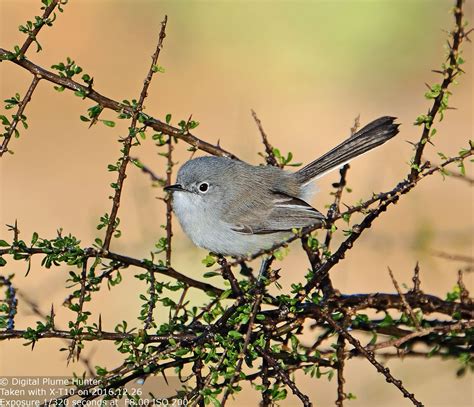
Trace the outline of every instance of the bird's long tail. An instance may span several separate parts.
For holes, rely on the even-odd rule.
[[[367,152],[383,144],[397,134],[399,125],[394,123],[395,117],[384,116],[373,121],[364,127],[339,145],[295,173],[295,175],[303,186],[304,185],[332,170],[348,162],[354,158]]]

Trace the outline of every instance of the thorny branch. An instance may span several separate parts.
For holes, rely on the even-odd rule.
[[[96,91],[71,79],[62,77],[26,59],[19,60],[15,59],[10,51],[0,48],[0,61],[9,60],[15,64],[24,68],[33,74],[37,75],[46,80],[76,92],[80,92],[86,95],[85,97],[96,102],[103,108],[125,113],[132,115],[134,112],[132,108],[103,95]],[[157,131],[172,137],[182,140],[195,148],[206,152],[213,155],[224,156],[236,159],[238,157],[219,146],[211,144],[193,135],[188,131],[184,131],[152,117],[149,115],[143,124]]]
[[[156,72],[155,68],[161,49],[163,45],[163,41],[166,35],[167,16],[164,17],[156,49],[152,57],[152,62],[145,80],[137,105],[132,114],[132,118],[131,125],[129,129],[129,134],[123,142],[123,153],[119,170],[118,178],[113,199],[113,204],[108,224],[104,241],[103,248],[105,251],[109,250],[111,239],[116,227],[117,214],[118,212],[124,181],[126,177],[126,171],[130,158],[129,153],[136,135],[136,131],[139,114],[142,110],[144,101],[148,94],[148,89],[154,74]]]
[[[80,327],[84,313],[83,309],[86,296],[87,265],[87,259],[85,259],[82,265],[82,269],[80,285],[80,289],[77,307],[78,309],[77,318],[73,326],[73,330],[77,332],[81,332]],[[74,338],[69,346],[68,363],[74,359],[79,360],[80,354],[82,347],[81,345],[77,338]]]
[[[9,151],[8,146],[12,136],[15,132],[17,126],[21,119],[24,118],[23,114],[27,105],[30,101],[33,94],[41,78],[39,75],[35,75],[27,91],[23,100],[19,103],[17,111],[12,122],[9,127],[8,132],[4,134],[2,143],[0,147],[0,157],[2,157],[4,153]]]
[[[464,30],[463,11],[463,4],[464,0],[456,0],[456,4],[454,9],[455,27],[451,34],[452,38],[452,44],[449,44],[449,54],[447,67],[441,73],[444,77],[439,93],[435,98],[432,106],[425,120],[421,137],[417,145],[411,171],[408,177],[412,180],[416,178],[421,166],[421,162],[425,146],[430,139],[431,128],[435,118],[442,107],[446,108],[446,98],[449,94],[448,89],[455,79],[462,71],[460,67],[459,55],[461,43],[467,35]]]
[[[344,401],[346,397],[344,390],[345,378],[344,379],[345,357],[345,338],[339,334],[337,342],[337,350],[336,354],[337,358],[337,395],[336,406],[343,407]]]
[[[417,330],[420,330],[421,328],[420,324],[413,310],[407,301],[404,294],[402,292],[399,285],[394,276],[392,271],[389,267],[388,270],[394,286],[400,297],[404,306],[405,310],[410,317],[414,325],[416,326]]]
[[[359,351],[363,354],[368,361],[382,374],[385,376],[387,382],[394,384],[402,393],[404,397],[409,399],[415,406],[423,406],[423,404],[416,399],[413,393],[408,392],[400,380],[395,379],[390,372],[390,370],[379,363],[375,358],[373,352],[365,349],[358,340],[337,324],[327,311],[321,308],[316,310],[316,313],[320,315],[339,335],[341,335]]]
[[[33,79],[22,101],[19,103],[17,113],[15,114],[7,132],[3,136],[3,141],[0,147],[0,159],[6,151],[8,153],[8,145],[14,132],[17,136],[18,134],[16,128],[20,120],[26,127],[25,120],[26,118],[23,114],[27,105],[30,101],[33,94],[41,78],[41,75],[34,74]],[[26,52],[30,46],[36,39],[38,34],[45,24],[49,23],[49,16],[53,13],[59,2],[59,0],[53,0],[50,5],[46,7],[42,17],[37,22],[36,26],[28,35],[25,41],[16,56],[17,60],[24,60]]]
[[[276,159],[273,147],[268,140],[267,134],[266,133],[263,128],[262,124],[255,111],[251,110],[252,117],[253,117],[256,123],[262,138],[262,142],[263,142],[265,148],[266,156],[265,158],[268,165],[277,166],[279,166],[277,159]]]
[[[340,215],[340,206],[341,202],[342,194],[347,183],[346,176],[347,178],[347,173],[350,167],[349,164],[346,164],[340,168],[340,179],[338,183],[333,184],[333,186],[336,190],[334,193],[334,202],[330,207],[326,216],[327,222],[326,226],[327,230],[325,241],[324,243],[327,249],[329,248],[333,233],[332,227],[336,215]],[[360,114],[354,120],[353,128],[352,126],[351,131],[351,136],[355,134],[360,126]]]
[[[52,0],[50,5],[46,7],[44,12],[40,20],[40,22],[34,29],[30,35],[29,34],[20,50],[18,57],[19,59],[23,59],[28,49],[33,42],[36,41],[36,38],[42,28],[48,21],[48,19],[60,2],[60,0]]]
[[[275,359],[261,348],[257,346],[256,349],[262,356],[269,365],[273,369],[275,370],[277,374],[281,379],[292,391],[302,402],[303,406],[308,407],[312,406],[309,397],[303,394],[289,376],[286,371],[285,371],[280,367]]]

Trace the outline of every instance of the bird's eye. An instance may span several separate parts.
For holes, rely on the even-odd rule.
[[[200,192],[205,193],[207,192],[209,188],[209,184],[206,182],[202,182],[204,183],[199,184],[198,188]]]

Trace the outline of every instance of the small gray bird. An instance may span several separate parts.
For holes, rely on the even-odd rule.
[[[253,166],[244,162],[223,157],[206,156],[187,161],[178,172],[176,185],[167,186],[164,190],[173,192],[173,208],[184,231],[196,245],[217,254],[241,257],[253,254],[261,250],[269,248],[292,235],[292,229],[318,225],[323,226],[325,216],[307,203],[313,194],[312,181],[330,171],[341,166],[356,157],[386,142],[397,134],[399,125],[394,123],[395,117],[381,117],[367,125],[348,139],[322,156],[296,172],[292,173],[273,166]]]

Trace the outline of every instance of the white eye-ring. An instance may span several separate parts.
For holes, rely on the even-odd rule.
[[[205,193],[207,192],[209,188],[209,184],[207,182],[203,182],[199,184],[198,188],[200,192]]]

